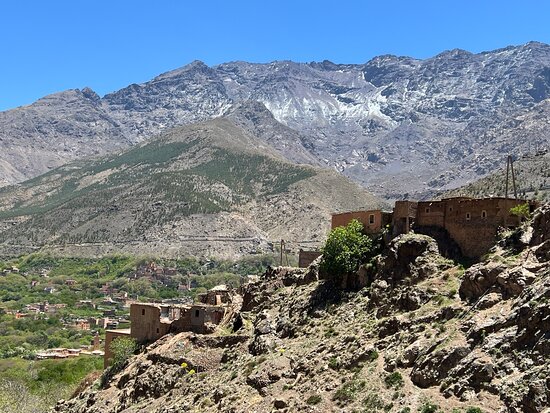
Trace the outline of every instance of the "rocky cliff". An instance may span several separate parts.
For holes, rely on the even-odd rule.
[[[165,336],[128,361],[126,367],[100,388],[92,387],[70,400],[59,402],[54,411],[66,413],[119,412],[258,412],[275,411],[298,412],[358,411],[373,412],[544,412],[550,407],[550,384],[548,377],[550,346],[550,208],[548,204],[536,212],[532,221],[519,230],[506,234],[485,261],[466,269],[440,256],[434,240],[427,237],[410,234],[394,239],[379,259],[378,269],[366,287],[353,291],[338,290],[327,280],[319,279],[316,264],[307,269],[278,268],[269,271],[257,282],[242,287],[243,307],[234,325],[208,336],[186,333]]]
[[[300,63],[281,61],[264,64],[232,62],[210,67],[199,61],[161,75],[141,85],[134,84],[101,98],[89,89],[66,91],[46,97],[29,106],[0,113],[0,185],[20,182],[79,157],[105,153],[121,147],[134,144],[175,126],[201,121],[226,114],[233,106],[252,101],[260,102],[268,108],[274,118],[289,129],[273,129],[263,124],[267,117],[257,117],[266,140],[279,148],[290,159],[334,168],[387,198],[400,198],[406,193],[418,197],[455,187],[491,172],[510,153],[518,154],[531,153],[548,145],[547,99],[550,95],[550,45],[531,42],[524,45],[475,54],[462,50],[450,50],[425,60],[387,55],[377,57],[364,64],[336,64],[329,62]]]

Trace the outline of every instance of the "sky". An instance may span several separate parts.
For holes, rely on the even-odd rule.
[[[28,104],[45,95],[68,89],[90,87],[101,96],[131,84],[144,82],[159,74],[182,66],[194,60],[201,60],[210,65],[231,61],[269,62],[275,60],[292,60],[302,62],[329,60],[338,63],[363,63],[380,54],[406,55],[418,58],[427,58],[449,49],[458,48],[478,52],[524,43],[532,40],[550,43],[550,2],[543,0],[534,1],[452,0],[425,1],[419,0],[338,0],[334,1],[318,0],[245,0],[241,1],[183,0],[128,1],[124,0],[1,0],[0,8],[0,111]]]

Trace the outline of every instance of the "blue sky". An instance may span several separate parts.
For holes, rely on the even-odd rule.
[[[101,95],[133,83],[143,82],[161,73],[184,65],[196,59],[202,60],[210,65],[235,60],[262,62],[284,59],[306,62],[328,59],[340,63],[362,63],[379,54],[407,55],[422,58],[430,57],[446,49],[459,48],[477,52],[535,40],[550,43],[550,2],[543,1],[443,0],[316,1],[284,0],[269,1],[165,0],[146,1],[104,0],[3,0],[0,4],[0,110],[30,103],[44,95],[71,88],[90,87]]]

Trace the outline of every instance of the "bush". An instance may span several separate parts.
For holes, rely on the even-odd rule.
[[[337,390],[332,400],[343,402],[349,402],[355,400],[357,393],[363,390],[366,384],[365,381],[353,380],[344,383],[341,388]]]
[[[404,380],[400,372],[395,371],[386,376],[385,380],[384,380],[387,387],[390,388],[395,387],[393,388],[398,388],[403,386],[404,384]]]
[[[528,202],[523,204],[520,204],[510,209],[510,213],[517,216],[521,218],[529,218],[530,214],[530,210]]]
[[[345,227],[339,227],[335,228],[331,231],[325,244],[322,249],[323,259],[321,263],[321,270],[329,275],[329,277],[337,277],[356,272],[361,264],[369,262],[372,258],[373,250],[373,243],[370,237],[363,233],[363,224],[357,220],[353,220]]]
[[[478,407],[469,407],[466,409],[466,413],[483,413],[483,411]]]
[[[311,395],[306,401],[306,403],[310,405],[314,405],[319,404],[322,400],[321,396],[317,395]]]
[[[119,371],[124,365],[129,358],[134,354],[137,349],[137,344],[135,339],[123,337],[120,337],[113,340],[110,344],[110,348],[113,354],[111,364],[111,368],[116,371]]]

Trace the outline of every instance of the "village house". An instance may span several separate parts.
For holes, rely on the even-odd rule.
[[[223,285],[215,287],[207,292],[198,296],[198,302],[190,305],[172,305],[157,303],[131,303],[130,308],[130,329],[106,330],[104,364],[106,368],[113,355],[110,349],[110,343],[120,337],[130,337],[141,343],[152,342],[169,333],[177,333],[188,331],[203,334],[211,333],[222,320],[233,301],[233,295],[227,287]]]
[[[359,211],[334,214],[332,218],[332,228],[346,225],[353,219],[357,219],[364,224],[366,233],[372,234],[380,232],[390,224],[392,237],[412,231],[431,236],[440,241],[442,235],[456,243],[462,256],[470,258],[479,258],[488,251],[495,242],[499,228],[510,228],[517,227],[521,221],[520,217],[512,214],[509,209],[528,202],[524,200],[507,198],[486,198],[478,199],[466,197],[456,197],[430,201],[396,201],[392,214],[378,210]],[[537,203],[529,202],[531,212],[535,209]]]

